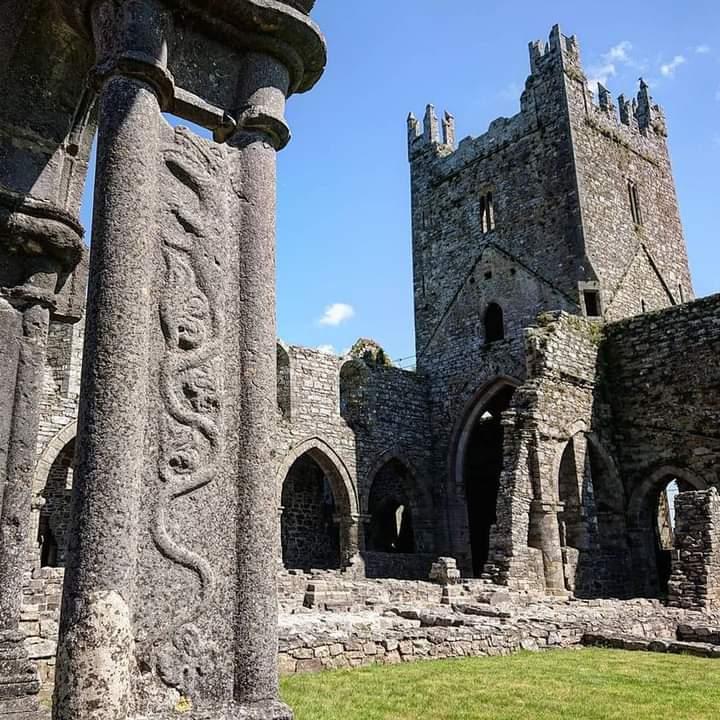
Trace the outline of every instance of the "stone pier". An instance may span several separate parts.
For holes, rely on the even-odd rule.
[[[176,0],[101,0],[85,3],[75,22],[95,39],[96,63],[90,77],[99,95],[98,153],[84,361],[73,494],[73,518],[61,617],[53,714],[55,720],[123,720],[151,718],[290,718],[292,713],[278,698],[275,564],[277,535],[270,449],[276,407],[274,285],[276,152],[290,140],[283,114],[287,95],[310,89],[325,67],[325,49],[321,34],[308,17],[312,2]],[[213,141],[167,122],[162,113],[170,113],[213,131]]]
[[[0,33],[0,93],[4,99],[0,109],[0,329],[0,717],[14,720],[29,718],[36,709],[39,684],[35,667],[30,663],[19,628],[23,580],[28,564],[28,548],[35,538],[29,538],[32,488],[49,323],[78,321],[83,311],[85,273],[83,232],[77,218],[94,128],[91,94],[86,91],[84,80],[90,65],[89,46],[68,27],[56,10],[40,2],[10,2],[3,7],[5,16]]]

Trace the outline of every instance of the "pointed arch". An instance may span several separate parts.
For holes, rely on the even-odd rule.
[[[670,465],[663,465],[656,468],[652,473],[635,488],[628,503],[628,525],[634,529],[642,526],[644,520],[643,516],[647,511],[647,500],[663,483],[666,479],[671,478],[685,483],[695,490],[706,490],[709,486],[706,480],[696,473],[688,469]]]
[[[281,462],[276,475],[276,492],[279,506],[284,481],[291,467],[301,456],[308,454],[323,470],[329,478],[337,495],[340,507],[350,515],[357,516],[359,504],[355,484],[345,463],[330,445],[318,436],[308,438],[292,448]]]
[[[36,464],[33,480],[33,495],[30,537],[38,539],[33,561],[41,566],[62,567],[65,562],[68,529],[70,525],[72,476],[74,466],[75,442],[77,431],[77,423],[73,421],[60,430],[46,446]]]
[[[501,414],[510,407],[512,395],[520,384],[516,379],[505,376],[496,376],[481,387],[466,405],[455,426],[450,445],[450,493],[447,522],[450,534],[450,546],[467,571],[479,575],[489,555],[491,530],[497,520],[497,502],[499,495],[500,479],[505,459],[504,428],[501,421]]]
[[[45,447],[37,461],[33,477],[33,494],[37,497],[47,483],[48,475],[53,463],[66,446],[77,436],[77,421],[72,421],[62,428],[49,442]]]
[[[403,452],[396,448],[384,452],[376,459],[368,476],[367,490],[364,494],[363,507],[367,520],[365,548],[371,552],[388,552],[413,553],[417,551],[416,525],[421,512],[416,471]]]

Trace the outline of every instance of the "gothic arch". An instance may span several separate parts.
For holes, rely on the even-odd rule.
[[[633,492],[628,503],[628,519],[629,527],[633,529],[641,527],[643,522],[643,515],[646,510],[647,499],[660,484],[669,476],[685,482],[696,490],[705,490],[710,486],[701,476],[688,469],[669,465],[662,465],[654,470],[646,479],[641,482]]]
[[[330,480],[341,510],[351,516],[357,517],[359,505],[357,492],[351,476],[344,462],[328,443],[318,437],[313,437],[305,440],[292,448],[282,461],[276,474],[276,494],[279,507],[281,503],[282,489],[286,477],[296,460],[307,453],[321,467]]]
[[[71,455],[77,434],[77,421],[72,421],[64,427],[48,442],[37,461],[33,477],[32,496],[32,510],[29,536],[33,545],[33,564],[64,564],[66,536],[70,515],[70,491],[64,486],[68,479],[62,476],[72,464]],[[63,485],[57,486],[59,480]],[[49,547],[53,548],[49,555]],[[59,477],[54,476],[59,472]]]
[[[505,457],[504,429],[501,422],[500,414],[510,406],[512,394],[521,383],[510,376],[496,376],[481,387],[465,405],[457,420],[450,440],[448,457],[449,475],[449,493],[446,525],[448,529],[451,552],[458,558],[464,571],[479,575],[485,562],[489,557],[492,527],[497,523],[496,509],[500,493],[500,484]]]
[[[390,462],[397,461],[407,470],[407,478],[409,482],[406,489],[408,493],[413,499],[413,510],[419,510],[424,506],[425,494],[418,481],[418,472],[414,464],[405,452],[398,445],[383,452],[375,458],[367,474],[360,502],[363,513],[367,513],[370,491],[373,483],[379,471]]]
[[[77,436],[77,421],[73,421],[69,423],[56,434],[45,447],[37,461],[33,477],[33,494],[36,498],[47,483],[48,475],[54,461],[67,445],[71,441]]]
[[[672,550],[664,545],[658,517],[659,499],[670,481],[676,480],[687,488],[698,490],[708,489],[709,485],[703,478],[689,469],[668,465],[657,466],[636,488],[629,499],[627,515],[627,524],[635,587],[635,595],[643,597],[661,597],[666,590],[670,572]]]
[[[454,425],[449,446],[450,450],[448,461],[449,476],[453,485],[457,488],[461,488],[463,483],[462,470],[462,461],[473,425],[482,412],[496,395],[508,386],[516,389],[522,384],[519,380],[511,376],[499,375],[484,383],[471,397],[465,404],[462,411]]]

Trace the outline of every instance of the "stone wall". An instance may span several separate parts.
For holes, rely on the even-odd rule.
[[[720,294],[608,325],[603,346],[602,382],[612,410],[615,450],[626,493],[629,538],[633,554],[632,574],[636,593],[647,596],[658,594],[658,580],[653,533],[653,505],[659,492],[672,480],[677,480],[680,488],[700,490],[719,485],[718,462],[720,453],[720,366],[717,361],[720,354]]]
[[[720,601],[720,497],[715,487],[705,491],[685,492],[677,495],[675,499],[675,548],[668,594],[669,604],[686,608],[704,608],[717,606]]]
[[[40,695],[41,701],[51,698],[55,674],[55,659],[57,648],[58,630],[64,573],[64,569],[47,567],[33,571],[26,579],[21,617],[21,631],[24,635],[30,659],[34,661],[38,669],[42,685]]]
[[[427,390],[424,379],[416,373],[357,358],[341,358],[308,348],[291,346],[283,349],[287,357],[287,366],[279,377],[290,411],[278,410],[278,434],[275,449],[277,464],[276,478],[279,506],[282,496],[282,488],[294,463],[303,456],[309,456],[324,473],[332,490],[340,541],[342,564],[347,564],[365,550],[366,525],[370,522],[369,498],[375,475],[389,463],[399,463],[404,470],[409,500],[413,513],[414,548],[421,554],[434,551],[436,522],[431,481],[431,452]],[[409,564],[400,576],[407,577],[418,565],[408,557]],[[398,567],[399,558],[392,565]]]
[[[360,613],[352,615],[302,616],[281,616],[280,669],[285,674],[445,658],[507,655],[520,650],[540,650],[578,647],[588,637],[603,635],[664,642],[666,647],[676,638],[679,627],[689,623],[708,622],[708,617],[698,613],[664,608],[655,601],[609,601],[580,602],[529,602],[524,606],[510,606],[500,609],[479,605],[458,605],[455,609],[396,607],[382,614]],[[699,648],[685,647],[685,653]],[[705,654],[710,655],[710,649],[703,648]]]
[[[56,559],[58,564],[64,563],[65,545],[65,533],[69,519],[73,459],[81,375],[84,329],[84,318],[73,324],[60,321],[51,322],[49,331],[47,361],[43,390],[37,448],[38,459],[33,482],[33,515],[29,551],[32,563],[37,567],[41,560],[41,542],[44,536],[47,540],[47,527],[51,528],[57,547]]]
[[[494,533],[490,570],[498,580],[519,588],[534,588],[554,592],[571,591],[582,597],[627,595],[627,551],[622,483],[616,467],[610,430],[609,408],[598,381],[602,324],[565,313],[541,314],[535,327],[526,330],[527,381],[517,390],[506,418],[505,464],[498,507],[498,523]]]

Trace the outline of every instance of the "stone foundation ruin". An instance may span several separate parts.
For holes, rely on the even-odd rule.
[[[14,29],[5,84],[20,83],[29,61],[62,69],[63,102],[38,110],[48,137],[3,160],[0,192],[1,312],[0,429],[3,546],[0,550],[0,718],[36,720],[55,687],[54,718],[164,718],[181,709],[192,717],[289,717],[277,698],[277,662],[284,673],[603,642],[615,646],[718,656],[718,492],[720,481],[720,295],[694,300],[667,147],[665,117],[643,82],[636,100],[589,92],[576,39],[553,29],[548,43],[530,44],[530,73],[517,116],[495,120],[486,134],[456,142],[453,116],[409,117],[417,366],[414,372],[393,367],[380,347],[364,338],[343,358],[276,341],[273,321],[274,155],[289,137],[281,115],[286,94],[311,88],[325,63],[321,37],[306,15],[313,3],[234,0],[224,13],[212,2],[141,0],[91,3],[93,23],[58,0],[48,22],[42,3],[29,3]],[[76,215],[92,136],[99,123],[100,144],[89,296],[83,304],[87,265]],[[161,109],[213,129],[215,143],[164,123]],[[9,103],[0,118],[10,137],[23,138],[24,113]],[[214,62],[228,68],[228,88],[207,70]],[[273,617],[280,598],[279,654]],[[219,627],[214,616],[238,618]]]

